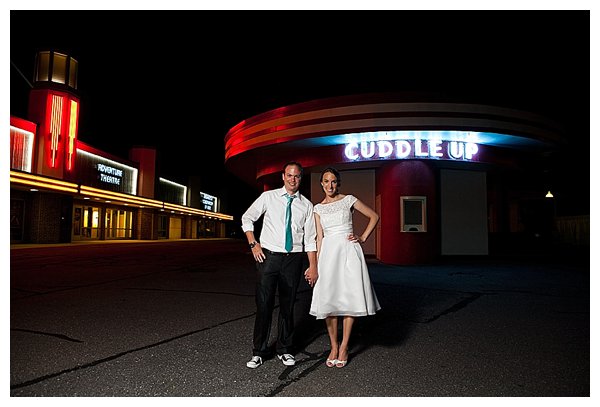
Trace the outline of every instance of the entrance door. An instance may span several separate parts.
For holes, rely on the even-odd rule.
[[[133,227],[132,218],[133,212],[120,209],[107,208],[105,218],[105,239],[130,239],[132,236],[132,225]]]
[[[177,217],[172,217],[171,219],[170,217],[169,228],[169,239],[181,239],[182,233],[182,219]]]
[[[96,207],[78,205],[74,205],[73,214],[73,240],[88,240],[99,239],[99,217],[100,209]]]

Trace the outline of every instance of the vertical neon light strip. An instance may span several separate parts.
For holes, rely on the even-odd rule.
[[[17,169],[31,173],[33,148],[34,134],[28,131],[12,126],[10,126],[11,157],[11,169]]]
[[[52,95],[52,106],[50,130],[51,139],[50,152],[50,166],[54,169],[57,165],[57,160],[59,139],[62,120],[62,113],[63,97],[56,95]]]
[[[73,166],[73,158],[75,150],[75,145],[77,125],[78,103],[75,101],[71,100],[70,116],[69,123],[69,131],[68,133],[69,137],[67,155],[67,168],[70,172]]]

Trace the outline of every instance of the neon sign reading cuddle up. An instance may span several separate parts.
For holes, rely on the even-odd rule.
[[[368,141],[354,142],[346,144],[344,152],[347,159],[355,161],[357,160],[390,159],[405,159],[409,158],[426,159],[445,159],[471,161],[478,152],[478,146],[476,143],[461,141],[427,140],[417,138],[415,139]]]

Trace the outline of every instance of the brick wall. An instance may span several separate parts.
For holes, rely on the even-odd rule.
[[[63,203],[63,197],[59,195],[48,193],[38,192],[32,195],[27,213],[29,228],[29,239],[31,243],[57,243],[61,241],[60,237],[61,223],[61,210]]]
[[[135,228],[135,239],[142,240],[153,240],[157,239],[157,226],[154,217],[153,211],[150,209],[139,209],[137,212],[137,216]]]

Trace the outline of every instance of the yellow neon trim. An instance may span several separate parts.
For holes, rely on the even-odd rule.
[[[11,177],[10,182],[27,185],[37,186],[45,188],[54,190],[58,190],[76,193],[79,191],[75,188],[72,188],[61,186],[51,184],[42,182],[33,181],[22,179],[16,179]]]
[[[233,216],[188,207],[164,202],[141,197],[132,196],[116,192],[104,190],[83,185],[79,187],[78,185],[73,183],[10,170],[10,182],[12,183],[42,187],[48,189],[63,191],[84,195],[84,199],[89,198],[87,195],[94,197],[107,199],[134,204],[142,207],[147,206],[163,209],[176,210],[185,214],[208,216],[223,220],[233,220]]]
[[[109,191],[92,187],[81,185],[81,190],[83,194],[83,192],[94,193],[101,193],[116,199],[124,198],[125,199],[135,199],[142,202],[146,202],[150,204],[160,203],[161,207],[163,202],[159,201],[150,199],[136,196],[129,195],[117,192]]]
[[[219,213],[206,211],[194,208],[191,208],[175,204],[165,202],[164,205],[165,209],[169,209],[173,210],[182,211],[189,213],[207,216],[214,217],[225,220],[233,220],[233,216]]]
[[[10,176],[16,179],[20,178],[55,184],[70,187],[77,188],[78,186],[77,184],[60,180],[44,177],[39,176],[26,173],[18,172],[10,170]]]
[[[81,194],[89,195],[95,197],[116,200],[132,203],[140,205],[144,205],[153,206],[158,208],[162,208],[162,204],[158,201],[151,202],[147,202],[139,201],[134,198],[117,197],[107,194],[100,193],[94,192],[83,192],[82,190]]]

